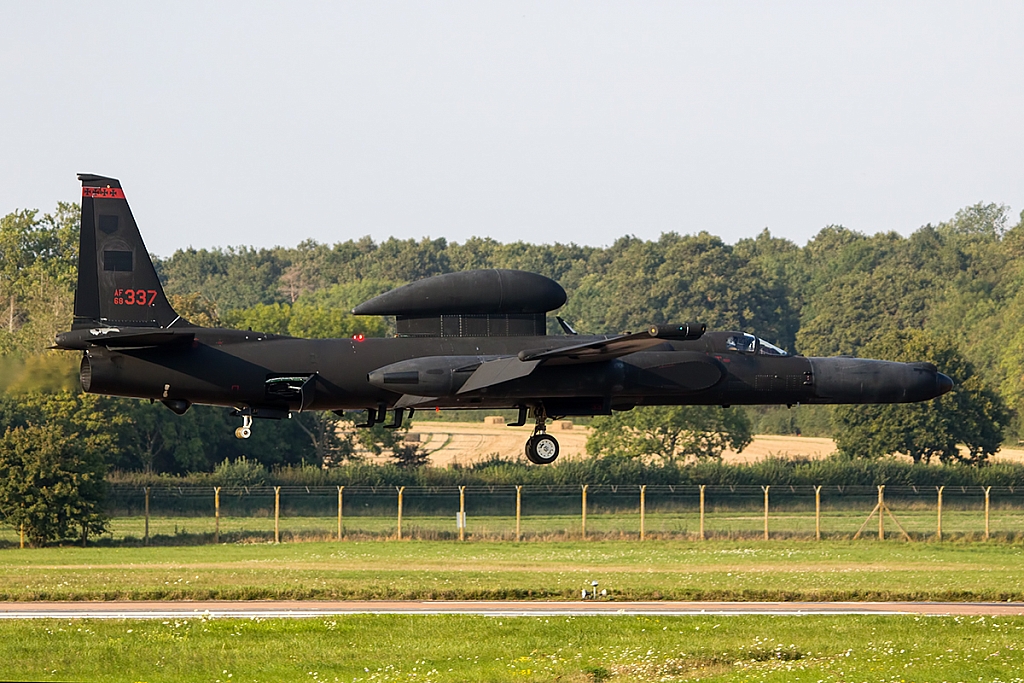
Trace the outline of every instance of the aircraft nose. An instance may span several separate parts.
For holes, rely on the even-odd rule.
[[[951,390],[953,386],[952,379],[938,371],[932,363],[906,363],[867,359],[836,357],[836,358],[810,358],[815,384],[815,395],[825,403],[897,403],[923,401],[935,398]]]

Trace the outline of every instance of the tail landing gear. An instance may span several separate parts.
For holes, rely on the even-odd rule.
[[[252,415],[243,414],[242,417],[243,421],[243,425],[235,430],[235,436],[239,439],[248,439],[251,435],[251,428],[253,419]]]
[[[248,406],[236,407],[232,412],[232,416],[242,417],[243,425],[235,430],[235,436],[239,439],[246,439],[250,438],[252,431],[253,418],[272,419],[278,420],[291,417],[291,413],[287,410],[276,408],[268,408]]]
[[[546,434],[546,415],[542,406],[534,409],[536,418],[536,425],[534,433],[527,441],[525,449],[527,459],[534,464],[549,464],[555,461],[559,454],[559,444],[553,436]]]

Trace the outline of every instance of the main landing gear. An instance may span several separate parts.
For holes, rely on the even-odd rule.
[[[554,437],[546,433],[546,415],[543,407],[535,407],[536,424],[533,436],[528,439],[525,449],[527,459],[534,464],[549,464],[555,461],[559,454],[559,444]],[[524,422],[525,414],[519,422]]]
[[[251,435],[251,428],[253,420],[253,415],[242,414],[243,424],[241,427],[236,428],[235,433],[236,438],[241,439],[248,439]]]

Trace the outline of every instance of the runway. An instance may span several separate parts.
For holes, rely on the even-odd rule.
[[[231,618],[312,618],[364,614],[433,615],[473,615],[493,617],[606,616],[638,615],[689,616],[776,615],[781,616],[836,615],[1024,616],[1024,603],[907,602],[625,602],[580,600],[572,602],[514,601],[126,601],[104,602],[16,602],[0,603],[0,619],[150,619]]]

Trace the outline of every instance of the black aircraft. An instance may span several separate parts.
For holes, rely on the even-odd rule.
[[[385,422],[392,411],[389,427],[401,426],[404,416],[420,408],[519,409],[518,427],[531,415],[537,427],[525,446],[529,461],[550,464],[560,452],[556,439],[544,431],[548,420],[563,416],[600,415],[644,405],[679,405],[894,403],[930,400],[950,390],[954,383],[929,363],[902,363],[844,357],[818,358],[793,355],[747,332],[706,332],[703,324],[654,325],[640,332],[594,336],[579,335],[559,317],[563,335],[546,336],[546,314],[566,303],[563,287],[536,273],[493,269],[450,273],[413,282],[358,305],[353,314],[396,317],[396,338],[302,339],[278,334],[196,326],[176,313],[166,298],[118,179],[83,174],[79,267],[72,330],[57,335],[56,348],[83,351],[80,381],[85,392],[158,400],[179,415],[195,403],[231,407],[243,421],[235,436],[248,439],[254,418],[282,419],[299,410],[367,411],[364,427]]]

